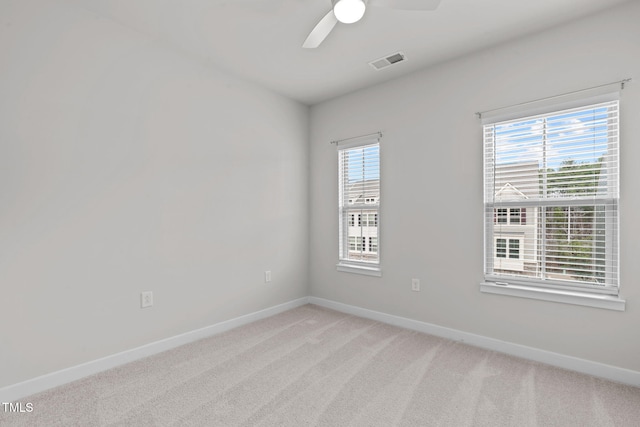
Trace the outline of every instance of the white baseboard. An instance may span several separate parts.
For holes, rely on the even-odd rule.
[[[16,384],[0,388],[0,402],[14,402],[23,398],[115,367],[211,336],[218,334],[243,325],[307,304],[309,301],[308,296],[298,299],[202,328],[151,343],[129,350],[41,376]]]
[[[224,332],[229,330],[309,303],[385,323],[442,337],[499,352],[630,385],[640,387],[640,372],[630,370],[574,357],[507,342],[411,319],[362,308],[316,297],[305,297],[222,322],[89,362],[38,377],[16,384],[0,388],[0,402],[14,402],[25,397],[146,357],[186,344]]]
[[[375,311],[316,297],[309,297],[309,303],[365,318],[461,342],[475,346],[574,371],[634,386],[640,388],[640,372],[565,355],[522,345],[512,343],[415,320]]]

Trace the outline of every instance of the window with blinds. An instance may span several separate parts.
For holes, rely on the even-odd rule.
[[[339,265],[345,266],[370,268],[379,265],[379,221],[380,199],[380,150],[378,138],[369,139],[338,145],[339,171]]]
[[[618,246],[619,156],[618,100],[484,125],[484,165],[485,277],[487,281],[511,283],[539,287],[566,288],[618,295]]]

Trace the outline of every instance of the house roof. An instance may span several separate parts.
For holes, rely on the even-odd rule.
[[[496,166],[494,188],[497,189],[496,194],[497,199],[500,193],[504,196],[503,200],[510,200],[505,197],[511,197],[517,200],[534,197],[538,195],[540,190],[540,174],[539,163],[536,161],[522,162],[505,164]]]
[[[521,200],[529,198],[515,187],[509,183],[506,183],[501,189],[496,192],[495,197],[496,201],[514,201]]]

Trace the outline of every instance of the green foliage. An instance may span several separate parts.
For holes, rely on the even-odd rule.
[[[548,246],[554,249],[549,251],[546,260],[549,271],[559,274],[568,274],[578,280],[590,280],[593,276],[592,271],[594,262],[593,257],[593,244],[595,230],[594,223],[594,206],[565,206],[546,208],[546,220],[545,235]],[[603,160],[601,157],[596,163],[578,163],[573,160],[566,160],[556,169],[551,168],[547,169],[546,174],[540,171],[540,190],[544,191],[543,179],[546,175],[546,194],[551,197],[564,198],[595,195],[598,190],[600,172]]]
[[[570,159],[563,161],[557,169],[548,168],[545,175],[544,170],[540,170],[540,190],[544,191],[544,180],[546,176],[546,187],[547,195],[559,197],[592,195],[597,192],[599,184],[599,176],[604,158],[600,157],[596,163],[579,163],[574,160]]]

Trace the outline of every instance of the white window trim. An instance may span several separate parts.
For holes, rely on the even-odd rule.
[[[554,302],[585,306],[620,311],[625,311],[626,304],[626,300],[618,296],[602,294],[587,293],[556,289],[551,289],[517,285],[517,284],[498,282],[482,282],[480,285],[480,291],[484,293],[512,296]]]
[[[522,285],[512,281],[507,277],[500,277],[493,281],[493,277],[487,277],[480,285],[480,292],[484,293],[518,297],[605,309],[620,311],[625,311],[626,305],[626,300],[620,296],[619,289],[617,295],[582,292],[572,289],[553,288],[553,284],[549,287]],[[620,99],[620,91],[613,89],[618,86],[618,82],[610,85],[602,86],[590,91],[591,96],[577,95],[572,93],[567,96],[553,97],[510,107],[497,109],[495,113],[479,115],[483,125],[511,119],[549,113],[575,107]],[[486,255],[483,255],[483,263],[486,263]],[[485,252],[487,247],[485,233]],[[618,274],[620,274],[618,258]],[[621,215],[619,209],[617,214]]]
[[[501,258],[497,256],[497,241],[499,239],[505,240],[505,257],[501,257],[505,260],[510,260],[510,259],[519,261],[523,260],[522,242],[524,239],[524,237],[517,235],[500,235],[502,234],[494,235],[494,248],[496,248],[494,252],[494,258]],[[516,258],[511,257],[511,252],[510,241],[518,241],[518,257]]]
[[[370,265],[363,265],[357,264],[353,262],[348,262],[340,261],[336,266],[337,271],[351,273],[359,274],[378,277],[382,277],[382,272],[379,265],[374,266]]]

